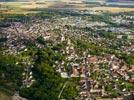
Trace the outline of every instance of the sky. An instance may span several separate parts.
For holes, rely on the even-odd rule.
[[[98,2],[103,1],[106,2],[104,1],[109,2],[121,2],[134,1],[134,0],[78,0],[78,1],[85,1],[89,2],[87,1],[92,2]],[[34,0],[37,1],[69,1],[67,0]],[[31,0],[0,0],[1,1],[33,1]],[[68,0],[70,1],[72,1],[70,0]],[[74,0],[72,0],[73,2]],[[76,1],[77,1],[77,0],[75,0]]]

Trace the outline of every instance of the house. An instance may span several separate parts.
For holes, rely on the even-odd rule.
[[[72,68],[72,72],[71,77],[79,77],[79,72],[77,68],[79,66],[73,66]]]
[[[68,72],[62,72],[60,73],[62,78],[69,78],[68,74],[66,73]]]
[[[80,81],[81,88],[82,90],[86,90],[89,91],[91,87],[91,84],[89,79],[87,78],[82,78]]]
[[[132,83],[134,83],[134,75],[131,75],[129,80],[128,81]]]
[[[130,70],[128,71],[130,72],[134,72],[134,65],[132,65]]]
[[[83,91],[79,93],[81,94],[80,95],[83,97],[87,97],[89,95],[88,91]]]
[[[119,65],[115,64],[117,63],[112,63],[111,66],[112,70],[116,70],[119,69]]]
[[[91,56],[93,57],[88,57],[87,60],[89,63],[97,63],[98,61],[98,60],[97,56]]]
[[[101,96],[102,94],[102,89],[91,89],[90,92],[92,94],[96,94],[97,96]]]

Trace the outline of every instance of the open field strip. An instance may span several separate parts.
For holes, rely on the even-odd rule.
[[[57,8],[66,9],[70,9],[85,10],[99,11],[106,12],[116,13],[123,12],[127,12],[134,11],[134,8],[129,8],[113,7],[107,7],[103,6],[97,7],[91,7],[89,6],[88,8],[88,4],[83,4],[85,3],[78,4],[76,3],[72,4],[60,2],[59,3],[53,2],[3,2],[5,3],[1,2],[0,3],[0,11],[3,6],[4,8],[5,6],[6,10],[5,12],[4,9],[2,13],[11,13],[15,14],[13,13],[22,14],[33,13],[37,13],[37,11],[33,11],[33,9],[38,9],[36,10],[40,9],[47,8],[57,9],[55,8],[59,9]]]

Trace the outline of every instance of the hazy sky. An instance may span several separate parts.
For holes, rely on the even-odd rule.
[[[107,2],[112,1],[118,2],[119,1],[119,2],[126,1],[134,1],[134,0],[78,0],[79,1],[87,1],[91,2],[89,1],[95,2],[100,1],[98,2],[103,1],[109,1]],[[34,0],[37,1],[78,1],[76,0]],[[34,1],[32,0],[0,0],[1,1]]]

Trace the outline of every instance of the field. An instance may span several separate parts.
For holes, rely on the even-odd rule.
[[[109,12],[113,13],[124,12],[134,11],[134,8],[129,8],[113,7],[108,7],[97,5],[88,4],[80,3],[69,3],[57,2],[59,3],[53,2],[7,2],[5,3],[1,2],[0,5],[0,12],[3,13],[21,14],[33,13],[37,13],[37,11],[32,10],[34,9],[38,9],[49,8],[56,9],[54,8],[70,9],[86,10],[100,11],[103,12]]]
[[[134,8],[127,8],[113,7],[95,7],[93,8],[92,9],[92,10],[96,10],[97,12],[97,10],[104,11],[104,12],[107,11],[113,13],[126,12],[134,11]]]

